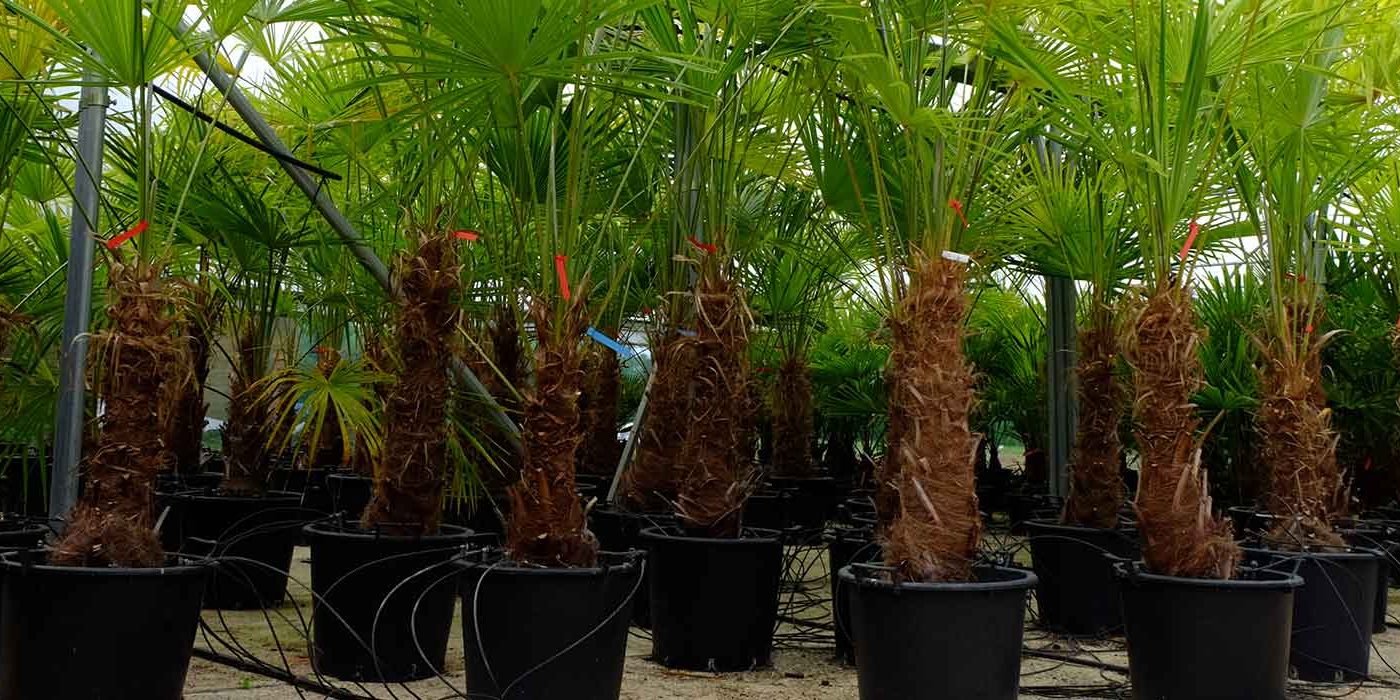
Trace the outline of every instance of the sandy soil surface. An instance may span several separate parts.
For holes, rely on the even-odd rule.
[[[622,696],[625,700],[851,700],[857,697],[855,670],[834,661],[827,632],[785,624],[778,632],[779,647],[773,668],[749,672],[720,674],[671,671],[649,661],[650,642],[636,630],[629,642]],[[1089,643],[1064,640],[1029,627],[1026,634],[1026,648],[1072,660],[1023,657],[1021,698],[1129,698],[1124,673],[1085,665],[1096,662],[1119,668],[1127,667],[1127,654],[1121,638]],[[309,595],[295,583],[290,586],[294,601],[272,612],[205,612],[204,617],[219,639],[201,635],[196,647],[229,653],[219,640],[235,641],[257,658],[306,678],[312,678],[303,623],[298,620],[296,605],[309,618]],[[186,686],[187,700],[322,698],[326,695],[197,658],[192,662]],[[1376,636],[1371,671],[1379,682],[1347,686],[1293,685],[1296,698],[1345,697],[1349,700],[1400,700],[1400,674],[1387,666],[1400,667],[1400,629]],[[339,686],[366,697],[432,700],[463,697],[464,678],[460,628],[454,625],[445,678],[411,684],[356,688],[346,683]],[[805,587],[785,592],[794,615],[820,622],[830,618],[825,603],[825,560],[814,552],[802,568]],[[293,577],[309,585],[308,551],[299,549]],[[1391,611],[1400,611],[1400,591],[1391,590]]]

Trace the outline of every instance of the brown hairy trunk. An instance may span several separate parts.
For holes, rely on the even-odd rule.
[[[251,323],[239,332],[235,354],[237,362],[230,375],[230,394],[227,419],[222,430],[223,453],[226,477],[219,489],[226,494],[255,495],[264,493],[271,470],[271,461],[267,452],[268,404],[260,400],[259,389],[256,384],[260,378],[258,368],[263,365],[261,355],[265,355],[269,349],[260,345],[258,333]]]
[[[1263,358],[1264,365],[1261,371],[1261,405],[1256,417],[1260,440],[1260,457],[1268,475],[1267,506],[1274,519],[1267,537],[1271,546],[1298,550],[1307,546],[1344,546],[1345,542],[1331,527],[1329,520],[1337,506],[1337,497],[1344,491],[1336,457],[1337,439],[1331,426],[1321,374],[1321,346],[1308,329],[1296,328],[1294,333],[1309,340],[1304,354],[1284,352],[1276,341]],[[1290,308],[1286,311],[1292,319],[1302,316]]]
[[[1126,344],[1129,362],[1135,373],[1135,435],[1141,458],[1141,474],[1136,503],[1139,529],[1143,538],[1143,559],[1152,574],[1226,580],[1233,576],[1241,554],[1228,519],[1213,515],[1206,473],[1200,463],[1200,454],[1195,442],[1199,419],[1191,398],[1204,382],[1198,351],[1200,336],[1188,291],[1172,282],[1163,282],[1149,295],[1134,324],[1135,340]]]
[[[1107,529],[1116,528],[1120,509],[1125,497],[1125,487],[1120,470],[1121,447],[1118,430],[1122,412],[1122,392],[1115,373],[1117,358],[1117,341],[1111,318],[1103,314],[1094,314],[1095,322],[1080,331],[1077,375],[1079,393],[1077,427],[1069,489],[1063,515],[1064,523],[1084,527]]]
[[[653,344],[655,368],[647,408],[636,447],[636,455],[628,469],[623,473],[619,493],[624,507],[640,512],[655,512],[667,510],[677,495],[680,474],[679,461],[686,434],[692,400],[692,386],[698,367],[696,348],[691,339],[673,331],[659,342]]]
[[[446,448],[447,438],[446,405],[455,336],[459,317],[458,297],[461,287],[460,270],[453,235],[427,232],[419,240],[415,253],[400,258],[396,277],[397,295],[400,300],[395,329],[399,363],[397,379],[387,398],[385,417],[386,431],[382,456],[374,480],[373,496],[362,517],[363,527],[400,535],[435,534],[441,524],[444,488],[447,478]]]
[[[208,405],[204,400],[204,391],[210,370],[211,348],[208,329],[214,327],[214,296],[206,284],[192,285],[187,314],[182,323],[190,360],[192,378],[181,393],[174,408],[175,415],[168,440],[172,457],[172,470],[178,473],[194,473],[200,470],[202,441]]]
[[[506,551],[514,562],[551,567],[589,567],[595,565],[599,544],[587,527],[585,515],[576,487],[575,462],[582,438],[578,398],[584,378],[579,341],[586,327],[586,294],[579,292],[555,329],[550,304],[537,299],[531,311],[538,339],[535,355],[535,383],[525,397],[521,430],[524,449],[520,479],[509,491],[511,510],[506,533]]]
[[[940,257],[923,261],[912,271],[909,292],[900,302],[889,321],[893,337],[890,360],[889,424],[899,437],[896,449],[885,457],[892,465],[897,503],[886,529],[885,563],[897,568],[899,579],[910,581],[965,581],[973,578],[973,565],[982,529],[975,487],[974,459],[979,437],[970,430],[968,419],[974,400],[974,376],[963,354],[965,308],[964,267]]]
[[[326,414],[315,444],[305,443],[312,467],[337,467],[345,465],[347,461],[343,436],[335,404],[328,404]],[[330,377],[342,360],[340,353],[334,348],[322,346],[315,349],[318,359],[316,370],[322,377]],[[309,440],[311,432],[304,432],[304,437]]]
[[[784,359],[778,371],[773,393],[772,405],[773,443],[773,470],[776,475],[788,477],[812,477],[814,464],[812,445],[813,441],[813,410],[812,385],[805,361],[797,354]]]
[[[162,437],[167,434],[175,398],[189,379],[187,345],[172,333],[171,299],[160,276],[160,265],[137,261],[129,264],[113,261],[108,275],[110,329],[92,335],[93,367],[102,373],[98,385],[105,403],[96,445],[86,455],[84,491],[69,518],[69,526],[49,557],[54,564],[72,566],[158,567],[164,563],[164,553],[153,527],[153,480],[167,457]]]
[[[493,360],[501,376],[498,380],[503,382],[508,387],[522,392],[525,378],[524,356],[518,319],[514,308],[508,304],[501,304],[496,309],[494,322],[491,327],[491,341],[493,353]],[[512,391],[507,388],[497,393],[498,400],[507,411],[516,412],[520,410],[520,406]]]
[[[677,501],[676,514],[687,530],[712,537],[731,538],[740,536],[743,505],[751,490],[753,450],[753,409],[748,380],[748,313],[742,293],[727,280],[712,273],[702,277],[695,296],[697,329],[693,342],[695,351],[694,393],[691,414],[683,419],[686,432],[679,463],[684,472]]]
[[[617,439],[618,415],[621,392],[620,362],[616,353],[596,343],[590,343],[583,359],[584,387],[579,399],[580,427],[582,438],[576,466],[581,473],[610,476],[614,473],[623,448]],[[606,333],[614,336],[616,331],[609,329]]]

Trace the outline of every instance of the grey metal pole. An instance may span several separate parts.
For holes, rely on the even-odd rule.
[[[331,227],[351,249],[358,260],[385,290],[392,294],[393,289],[388,268],[372,249],[362,241],[354,227],[342,214],[331,199],[313,179],[297,166],[277,158],[278,163],[310,200]],[[206,51],[193,56],[196,63],[263,144],[277,153],[291,154],[285,145],[233,80]],[[470,368],[459,359],[454,362],[454,374],[467,385],[468,389],[482,398],[490,408],[494,422],[502,429],[507,440],[518,453],[523,450],[520,440],[519,429]],[[189,31],[190,27],[182,22],[181,33]]]
[[[1076,301],[1077,292],[1074,280],[1062,277],[1046,277],[1048,355],[1047,362],[1048,438],[1049,491],[1051,495],[1067,496],[1069,481],[1069,466],[1076,429],[1077,416],[1075,371],[1077,366]]]
[[[99,200],[108,91],[105,85],[98,85],[99,77],[89,72],[81,92],[80,115],[70,231],[70,247],[66,273],[65,310],[59,357],[59,393],[56,414],[54,452],[49,499],[49,513],[57,528],[65,528],[67,515],[76,502],[85,418],[85,364],[91,309],[94,234],[100,217]]]

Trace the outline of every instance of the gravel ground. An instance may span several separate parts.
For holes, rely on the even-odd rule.
[[[777,653],[773,668],[751,672],[714,674],[671,671],[647,660],[650,642],[635,633],[629,642],[622,697],[627,700],[854,700],[857,696],[855,671],[834,661],[830,648],[783,648]],[[303,632],[298,631],[296,608],[290,603],[266,615],[261,612],[205,612],[205,620],[223,640],[232,638],[261,659],[305,677],[312,676]],[[1127,698],[1124,675],[1083,665],[1027,656],[1022,663],[1022,697]],[[186,686],[187,700],[324,698],[324,693],[297,690],[284,683],[197,658],[192,662]],[[1388,662],[1400,669],[1400,629],[1376,636],[1371,672],[1380,682],[1358,686],[1295,686],[1296,697],[1342,697],[1352,700],[1400,700],[1400,674],[1386,666]],[[349,688],[369,697],[431,700],[460,697],[464,681],[460,628],[454,624],[445,680],[430,680],[404,686]],[[1121,667],[1128,663],[1121,639],[1092,643],[1071,642],[1028,628],[1025,642],[1028,648]],[[806,576],[814,593],[824,586],[824,561],[816,560]],[[309,584],[306,550],[300,549],[292,576]],[[309,617],[308,595],[293,582],[293,598]],[[1400,611],[1400,591],[1391,590],[1391,611]],[[795,641],[794,630],[784,628],[779,635]],[[211,640],[201,637],[196,646],[208,649]],[[825,615],[825,608],[813,608],[808,615]]]

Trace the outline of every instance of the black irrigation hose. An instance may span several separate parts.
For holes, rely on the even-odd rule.
[[[300,689],[312,691],[334,700],[376,700],[371,696],[359,695],[352,692],[329,686],[298,676],[293,673],[267,665],[250,662],[239,658],[218,653],[213,651],[195,647],[192,652],[195,657],[249,673],[253,673],[270,679],[279,681]]]

